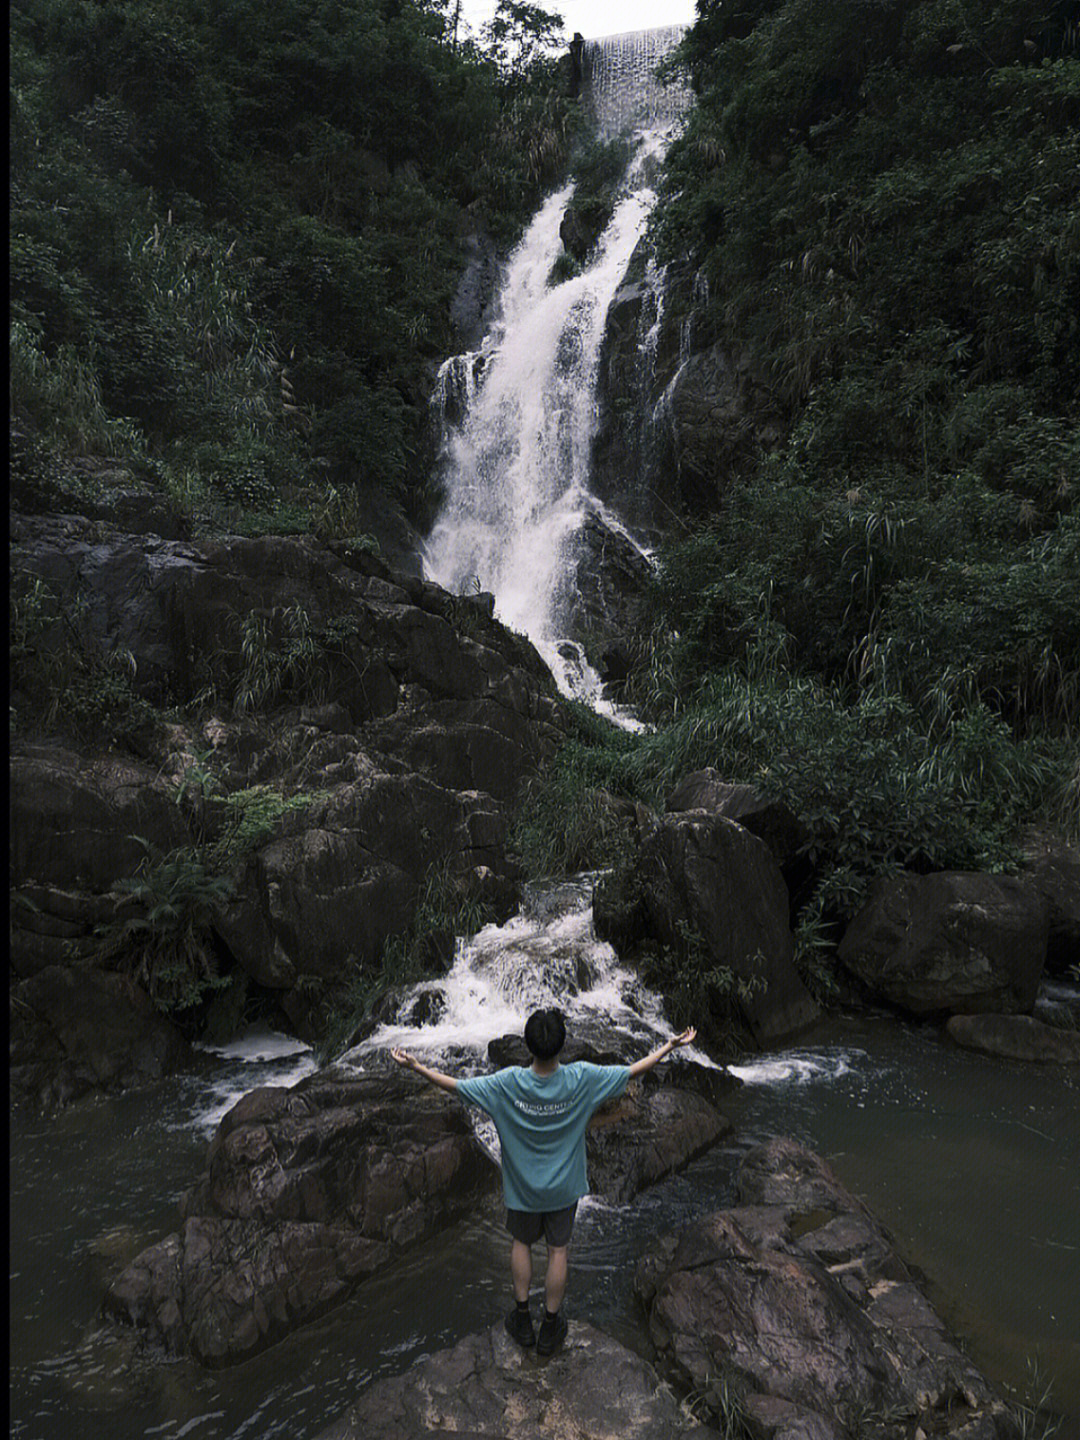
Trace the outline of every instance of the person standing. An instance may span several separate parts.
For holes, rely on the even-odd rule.
[[[675,1049],[693,1043],[697,1031],[691,1027],[631,1065],[598,1065],[582,1061],[561,1064],[558,1058],[566,1039],[565,1020],[558,1009],[543,1009],[530,1014],[523,1031],[532,1064],[510,1067],[489,1075],[460,1080],[425,1065],[403,1049],[391,1050],[394,1060],[436,1086],[485,1111],[494,1121],[500,1141],[507,1224],[512,1239],[511,1268],[515,1307],[505,1321],[509,1335],[524,1348],[535,1346],[539,1355],[550,1355],[564,1340],[568,1326],[561,1309],[568,1278],[568,1253],[578,1201],[588,1193],[586,1134],[589,1119],[600,1105],[623,1094],[629,1080],[651,1069]],[[545,1313],[537,1335],[529,1308],[533,1245],[543,1237],[546,1242]]]

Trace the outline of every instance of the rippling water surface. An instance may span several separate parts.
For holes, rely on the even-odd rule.
[[[590,1319],[642,1352],[648,1347],[630,1289],[633,1264],[653,1236],[734,1198],[733,1175],[741,1152],[772,1132],[794,1135],[824,1154],[890,1230],[902,1254],[926,1274],[934,1301],[997,1382],[1023,1383],[1029,1358],[1054,1382],[1057,1402],[1072,1417],[1059,1436],[1080,1436],[1080,1097],[1075,1074],[989,1060],[947,1044],[934,1029],[881,1020],[829,1023],[802,1045],[735,1067],[745,1083],[732,1105],[736,1137],[624,1208],[586,1202],[577,1229],[568,1313]],[[205,1373],[185,1363],[140,1369],[96,1329],[105,1279],[121,1261],[175,1228],[177,1198],[202,1166],[211,1125],[236,1096],[258,1083],[288,1083],[313,1069],[311,1053],[284,1038],[265,1035],[203,1057],[205,1072],[134,1095],[91,1101],[48,1121],[16,1113],[11,1133],[11,1435],[30,1440],[108,1440],[314,1436],[368,1383],[497,1320],[507,1305],[506,1241],[495,1202],[451,1232],[413,1251],[391,1274],[370,1281],[344,1306],[266,1354],[225,1372]]]

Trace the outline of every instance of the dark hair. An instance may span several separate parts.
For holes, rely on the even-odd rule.
[[[535,1011],[528,1019],[524,1028],[524,1039],[529,1050],[534,1057],[540,1060],[553,1059],[562,1050],[566,1036],[566,1025],[562,1014],[557,1008]]]

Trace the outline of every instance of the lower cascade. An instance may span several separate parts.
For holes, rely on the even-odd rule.
[[[657,83],[654,67],[679,40],[681,26],[591,42],[586,54],[586,78],[600,134],[631,134],[634,150],[613,214],[582,272],[555,284],[552,270],[563,251],[559,229],[575,187],[569,184],[546,199],[508,263],[498,306],[498,318],[479,350],[451,358],[442,366],[434,398],[441,429],[440,474],[445,500],[425,549],[428,576],[453,592],[480,591],[494,594],[498,618],[533,641],[565,693],[594,702],[599,699],[599,679],[567,637],[583,528],[590,515],[604,510],[589,488],[590,454],[597,421],[596,379],[607,312],[657,200],[651,182],[687,100],[684,91]],[[605,514],[604,521],[621,530],[617,520]]]

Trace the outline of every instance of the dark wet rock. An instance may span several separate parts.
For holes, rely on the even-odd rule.
[[[590,510],[576,539],[569,619],[570,633],[585,646],[604,682],[617,687],[629,676],[633,643],[644,625],[647,590],[652,573],[650,563],[637,544],[597,508]]]
[[[726,782],[715,769],[710,768],[686,775],[667,797],[667,812],[685,812],[699,810],[725,817],[736,822],[765,842],[783,870],[797,860],[811,839],[809,830],[782,801],[763,794],[751,786]]]
[[[1044,965],[1048,926],[1045,900],[1021,880],[1001,875],[952,872],[921,876],[903,875],[876,881],[866,902],[848,928],[838,949],[839,959],[876,996],[913,1013],[1028,1012],[1033,1006]]]
[[[751,453],[754,446],[770,448],[781,441],[788,425],[775,402],[774,389],[766,375],[761,374],[750,352],[725,340],[690,356],[677,373],[668,392],[665,416],[681,495],[691,503],[713,501],[727,479]]]
[[[110,1319],[134,1326],[171,1356],[190,1354],[206,1365],[221,1366],[241,1361],[345,1298],[357,1283],[405,1249],[469,1212],[495,1181],[496,1171],[474,1138],[463,1108],[428,1090],[415,1077],[396,1072],[355,1078],[327,1071],[288,1089],[267,1086],[248,1093],[223,1118],[210,1148],[208,1169],[182,1200],[182,1229],[138,1256],[111,1285],[103,1308]]]
[[[133,1326],[171,1356],[190,1355],[207,1367],[220,1367],[252,1355],[340,1302],[358,1282],[385,1264],[389,1246],[366,1239],[346,1227],[314,1223],[276,1223],[197,1217],[188,1219],[179,1232],[140,1254],[109,1287],[104,1306],[105,1317]]]
[[[1044,900],[1047,908],[1048,928],[1046,959],[1047,974],[1064,975],[1080,965],[1080,845],[1046,832],[1032,832],[1026,839],[1027,862],[1021,876]]]
[[[1080,1064],[1080,1029],[1067,1029],[1045,1024],[1029,1015],[964,1014],[951,1017],[946,1026],[947,1034],[961,1046],[1008,1059],[1042,1063]]]
[[[24,980],[52,966],[94,962],[121,968],[131,957],[104,958],[93,931],[115,915],[115,888],[144,862],[191,845],[213,846],[230,822],[229,799],[260,785],[270,799],[301,800],[229,862],[232,896],[214,907],[207,942],[215,963],[270,993],[296,1033],[314,1039],[347,976],[380,962],[386,941],[408,932],[433,871],[441,875],[448,909],[461,900],[504,920],[516,904],[522,872],[507,850],[508,818],[523,783],[560,740],[567,723],[549,673],[532,646],[493,620],[489,598],[458,598],[415,576],[393,570],[362,545],[269,537],[185,544],[120,532],[80,517],[13,517],[12,563],[20,584],[42,581],[62,604],[80,613],[86,651],[130,653],[134,687],[144,701],[185,705],[200,696],[201,718],[161,719],[142,759],[123,758],[87,741],[48,743],[18,738],[12,749],[13,971]],[[241,702],[243,621],[260,619],[269,667],[281,667],[281,688],[252,713]],[[306,634],[320,638],[311,674],[294,675],[281,659],[299,615]],[[196,762],[214,772],[209,798],[190,777]]]
[[[630,1440],[709,1440],[719,1432],[690,1418],[658,1380],[651,1366],[619,1343],[585,1323],[571,1318],[567,1339],[553,1357],[542,1361],[519,1347],[506,1335],[501,1321],[489,1331],[467,1337],[452,1348],[427,1357],[405,1374],[378,1381],[367,1389],[345,1415],[321,1433],[318,1440],[435,1440],[452,1435],[461,1440]]]
[[[12,987],[10,998],[10,1055],[12,1092],[32,1097],[48,1110],[64,1105],[95,1088],[114,1090],[154,1082],[186,1066],[190,1058],[189,1046],[178,1030],[155,1009],[145,991],[126,975],[104,972],[85,965],[48,965]]]
[[[754,1433],[771,1436],[872,1436],[879,1440],[903,1440],[916,1433],[1017,1440],[1016,1424],[971,1362],[954,1343],[875,1221],[820,1159],[792,1140],[775,1139],[749,1153],[738,1177],[743,1205],[714,1213],[659,1241],[639,1264],[634,1287],[649,1312],[650,1331],[665,1370],[683,1387],[692,1387],[714,1413],[721,1413],[725,1382],[739,1394]]]
[[[586,1141],[591,1191],[610,1203],[625,1204],[640,1191],[683,1166],[731,1130],[731,1123],[709,1100],[695,1090],[679,1088],[664,1077],[632,1080],[623,1096],[598,1111],[591,1122]]]
[[[450,318],[457,344],[463,350],[477,350],[487,330],[500,272],[500,261],[493,241],[484,231],[471,230],[460,238],[465,262],[451,306]]]
[[[120,877],[132,873],[146,854],[145,844],[164,852],[186,843],[189,834],[180,811],[156,767],[113,755],[89,755],[60,744],[14,742],[10,758],[10,806],[11,868],[16,887],[40,910],[43,889],[75,896],[63,916],[82,926],[84,916],[100,917],[101,897]],[[30,921],[30,907],[15,919]]]
[[[699,936],[710,965],[727,968],[748,985],[739,996],[739,1006],[756,1040],[769,1043],[814,1021],[819,1010],[794,969],[794,940],[789,924],[789,897],[779,866],[766,844],[734,821],[699,811],[663,816],[641,843],[632,889],[633,929],[666,946],[685,944],[687,933]],[[601,922],[597,931],[613,939],[619,928]]]

